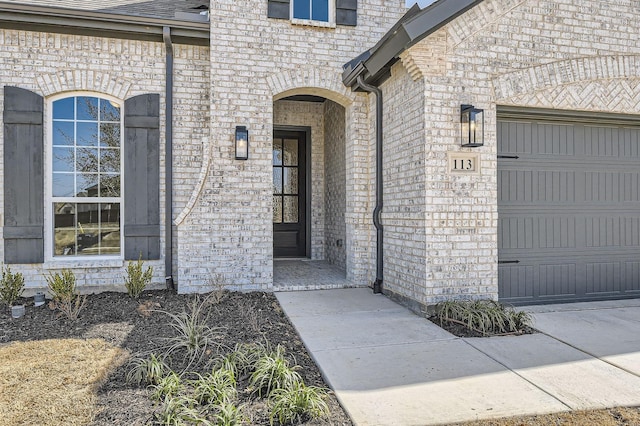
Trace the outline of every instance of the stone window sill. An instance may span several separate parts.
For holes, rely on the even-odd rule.
[[[306,26],[325,28],[336,28],[336,26],[335,22],[327,22],[310,20],[306,19],[292,18],[291,23],[295,25]]]

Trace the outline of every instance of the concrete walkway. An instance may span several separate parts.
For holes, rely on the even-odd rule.
[[[276,293],[277,298],[345,409],[357,425],[430,425],[500,417],[617,406],[640,406],[640,300],[534,307],[527,308],[535,315],[535,326],[543,332],[535,335],[483,338],[458,338],[382,296],[372,294],[370,289],[353,289],[287,292]]]

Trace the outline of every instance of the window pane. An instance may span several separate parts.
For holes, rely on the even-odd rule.
[[[290,140],[288,139],[284,141],[284,165],[290,166],[294,166],[298,165],[298,140]]]
[[[310,0],[293,0],[293,17],[300,19],[311,19],[310,12]]]
[[[298,223],[298,196],[286,196],[282,198],[284,198],[283,213],[283,223]]]
[[[296,168],[284,167],[284,186],[283,192],[286,194],[298,194],[298,169]]]
[[[278,196],[274,196],[273,199],[273,223],[281,223],[282,221],[282,197]]]
[[[92,174],[78,173],[76,176],[76,197],[98,197],[98,173]]]
[[[52,137],[52,141],[53,145],[74,145],[74,122],[69,122],[53,121]]]
[[[81,202],[61,203],[53,203],[54,213],[54,233],[53,250],[55,256],[74,256],[121,255],[121,226],[120,221],[121,203],[100,203],[100,197],[117,198],[121,196],[121,109],[118,103],[94,97],[85,96],[68,98],[54,102],[53,107],[52,138],[53,146],[51,150],[53,168],[52,173],[52,196],[74,198]]]
[[[282,140],[280,139],[275,139],[273,143],[273,164],[274,166],[278,165],[282,165]]]
[[[100,174],[100,197],[120,197],[120,176],[117,174]]]
[[[78,148],[76,151],[76,171],[80,172],[91,173],[98,173],[98,149],[92,148]]]
[[[73,172],[75,163],[74,156],[74,147],[66,148],[61,148],[57,147],[53,149],[53,172],[61,172],[59,171],[67,172]]]
[[[76,128],[76,144],[80,146],[98,146],[98,123],[86,123],[78,122]]]
[[[74,173],[53,173],[52,182],[52,193],[53,197],[71,197],[75,196],[74,183]]]
[[[114,149],[100,148],[100,166],[99,168],[100,172],[120,172],[120,149]]]
[[[77,97],[77,120],[89,120],[98,121],[98,98],[92,97]]]
[[[112,123],[102,123],[100,126],[100,146],[105,147],[120,147],[120,124]]]
[[[99,213],[98,204],[82,204],[78,203],[76,206],[77,210],[77,254],[82,256],[87,255],[99,255],[100,226],[99,225]]]
[[[100,99],[100,121],[120,121],[120,105],[115,102],[103,99]]]
[[[312,17],[311,19],[319,21],[328,22],[329,20],[329,7],[328,0],[312,0]]]
[[[54,255],[75,255],[76,253],[75,243],[76,239],[75,230],[75,205],[71,203],[53,203],[54,217]]]
[[[274,168],[273,169],[273,193],[276,194],[281,194],[282,192],[282,168],[276,167]]]
[[[109,203],[105,204],[101,204],[100,217],[100,253],[115,255],[120,254],[120,204],[116,203]]]
[[[74,104],[75,98],[72,97],[59,100],[53,102],[53,119],[65,119],[74,120]]]

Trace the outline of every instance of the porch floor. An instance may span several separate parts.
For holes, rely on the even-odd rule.
[[[296,259],[275,259],[273,263],[274,277],[274,291],[318,290],[325,289],[335,289],[359,287],[346,279],[345,271],[334,265],[322,260]]]

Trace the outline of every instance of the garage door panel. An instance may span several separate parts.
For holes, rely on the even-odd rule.
[[[557,124],[558,117],[535,119],[516,119],[510,114],[509,120],[498,118],[498,206],[499,284],[499,296],[502,300],[518,303],[545,301],[583,300],[640,294],[640,127],[608,122],[602,125],[570,119]]]
[[[640,158],[640,152],[638,145],[640,138],[640,130],[635,128],[584,125],[584,151],[586,156],[598,158],[602,159],[607,157],[622,158]]]
[[[586,262],[586,295],[592,295],[606,293],[617,293],[621,291],[621,262]]]
[[[534,292],[536,280],[534,273],[534,266],[530,265],[501,265],[498,272],[499,281],[504,284],[500,286],[499,295],[499,299],[522,300],[531,300],[534,296]]]
[[[539,297],[550,296],[575,296],[577,291],[576,288],[576,281],[577,263],[566,262],[564,263],[556,263],[540,264],[539,269],[540,278],[539,281]]]
[[[582,139],[582,132],[577,132],[573,126],[561,124],[537,123],[514,121],[515,122],[503,121],[499,123],[498,132],[501,136],[498,142],[498,148],[499,152],[506,152],[514,154],[529,154],[543,156],[547,157],[552,156],[572,156],[576,155],[576,139]]]
[[[626,286],[627,292],[640,292],[640,261],[632,260],[630,261],[624,262],[624,279]]]
[[[578,246],[579,235],[576,225],[576,217],[569,215],[560,216],[554,215],[533,215],[524,213],[519,215],[515,214],[499,218],[499,238],[501,243],[500,248],[504,250],[527,249],[529,253],[532,250],[544,250],[558,248],[574,248]]]

